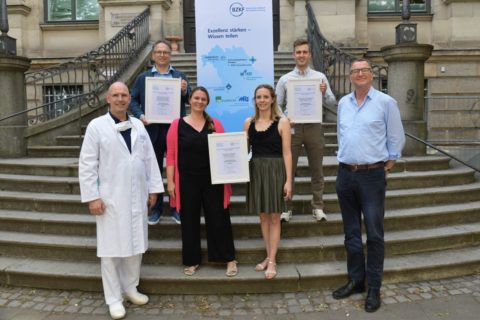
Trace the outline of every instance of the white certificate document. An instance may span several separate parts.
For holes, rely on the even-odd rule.
[[[249,182],[249,177],[248,155],[247,144],[247,137],[245,132],[233,132],[231,133],[209,134],[208,137],[209,153],[211,176],[212,184],[234,183]]]
[[[322,95],[320,88],[321,79],[292,79],[287,81],[287,103],[288,117],[292,119],[293,122],[298,123],[322,123],[323,116]]]
[[[175,119],[180,117],[181,82],[181,78],[146,77],[145,96],[145,117],[148,122],[153,123],[170,123]]]

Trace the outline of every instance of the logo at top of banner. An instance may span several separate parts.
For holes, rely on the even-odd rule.
[[[242,4],[238,2],[235,2],[230,5],[230,14],[235,17],[238,17],[242,15],[245,9]]]

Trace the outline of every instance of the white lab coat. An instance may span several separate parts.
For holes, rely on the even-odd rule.
[[[164,192],[163,183],[153,148],[149,136],[142,123],[137,119],[129,117],[132,124],[131,137],[131,154],[121,134],[117,129],[113,119],[108,113],[91,121],[88,125],[79,158],[79,178],[81,193],[81,202],[87,202],[101,198],[106,207],[104,214],[96,216],[97,228],[97,257],[127,257],[144,253],[148,247],[147,201],[149,193],[159,193]]]

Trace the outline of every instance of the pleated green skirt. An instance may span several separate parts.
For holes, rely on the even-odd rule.
[[[250,181],[247,185],[247,206],[248,212],[253,214],[268,213],[280,213],[286,211],[286,206],[284,198],[283,189],[286,180],[286,176],[283,158],[279,157],[280,158],[252,158],[249,163],[250,169]]]

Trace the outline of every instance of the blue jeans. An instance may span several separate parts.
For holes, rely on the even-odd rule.
[[[378,168],[353,172],[339,166],[336,184],[336,190],[342,214],[345,238],[344,244],[347,252],[347,263],[348,275],[351,280],[362,282],[367,278],[368,288],[381,288],[384,260],[384,221],[386,182],[384,168]],[[361,216],[362,212],[367,238],[367,258],[365,264],[365,257],[362,240],[361,227]]]

